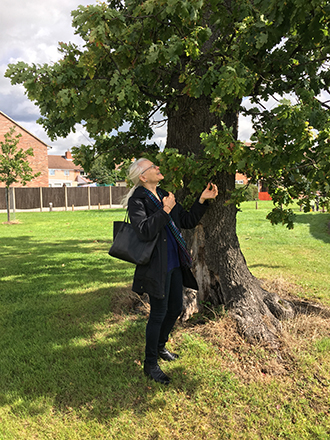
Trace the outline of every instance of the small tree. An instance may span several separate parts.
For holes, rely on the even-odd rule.
[[[10,206],[9,187],[14,183],[19,182],[25,186],[27,182],[40,175],[40,172],[33,174],[30,166],[27,160],[27,156],[34,156],[32,147],[25,151],[22,148],[18,150],[18,146],[21,134],[14,135],[15,131],[15,127],[11,127],[8,133],[4,134],[5,141],[0,141],[1,154],[0,161],[0,181],[5,183],[6,187],[6,194],[7,216],[8,222],[10,222]]]
[[[98,157],[94,162],[88,174],[88,178],[94,182],[97,182],[98,184],[109,185],[115,184],[116,180],[116,171],[108,167],[103,157]]]

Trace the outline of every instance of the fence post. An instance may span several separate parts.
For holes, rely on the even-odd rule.
[[[67,187],[65,184],[64,188],[65,192],[65,211],[67,211],[68,207],[68,196],[67,191]]]
[[[110,210],[112,207],[112,187],[110,184],[109,188],[110,192]]]
[[[42,191],[42,187],[39,187],[40,201],[40,212],[42,212],[43,208],[43,198]]]
[[[88,187],[88,209],[92,208],[91,207],[90,202],[90,188],[88,185],[87,189]]]

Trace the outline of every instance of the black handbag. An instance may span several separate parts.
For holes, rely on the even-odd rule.
[[[138,237],[132,226],[128,221],[128,211],[123,222],[114,222],[113,235],[113,243],[109,251],[109,255],[122,260],[138,265],[144,265],[149,262],[156,243],[158,239],[159,234],[151,241],[141,241]]]

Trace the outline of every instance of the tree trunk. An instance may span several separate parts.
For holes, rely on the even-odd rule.
[[[225,207],[225,202],[228,197],[228,191],[235,189],[235,176],[222,171],[214,180],[220,190],[217,200],[213,202],[199,225],[192,231],[185,232],[185,236],[193,255],[194,264],[193,268],[200,289],[196,292],[186,289],[184,301],[185,307],[183,319],[187,319],[192,313],[200,310],[201,303],[208,301],[215,306],[223,304],[235,319],[237,323],[239,332],[249,340],[261,340],[276,346],[279,332],[281,327],[280,319],[293,316],[293,309],[290,303],[282,300],[275,294],[267,292],[261,288],[260,284],[248,269],[245,259],[241,251],[236,231],[236,220],[237,208],[231,204]],[[220,126],[218,118],[209,112],[209,103],[207,98],[195,99],[184,97],[179,99],[179,106],[175,109],[168,112],[168,126],[167,147],[172,148],[177,147],[183,155],[190,151],[197,154],[202,147],[200,143],[200,133],[209,131],[214,124]],[[237,127],[238,115],[233,112],[226,115],[226,124],[233,127],[237,134]]]
[[[7,221],[10,222],[10,192],[9,187],[6,187],[6,192],[5,190],[6,197],[7,213]]]

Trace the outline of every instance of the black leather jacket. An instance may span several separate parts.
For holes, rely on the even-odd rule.
[[[134,276],[132,290],[139,294],[147,293],[157,298],[163,298],[165,294],[165,283],[167,272],[167,236],[165,227],[169,221],[169,215],[162,209],[158,209],[157,207],[147,194],[143,187],[138,187],[128,201],[128,209],[130,220],[135,231],[142,240],[152,240],[159,232],[159,236],[151,258],[148,264],[144,265],[137,265]],[[171,216],[178,228],[190,229],[195,227],[198,223],[207,209],[207,200],[204,204],[200,204],[197,198],[188,213],[178,202],[171,212]],[[183,283],[185,287],[196,288],[196,281],[189,269],[188,276],[183,275]],[[160,190],[165,197],[169,194],[166,191]]]

